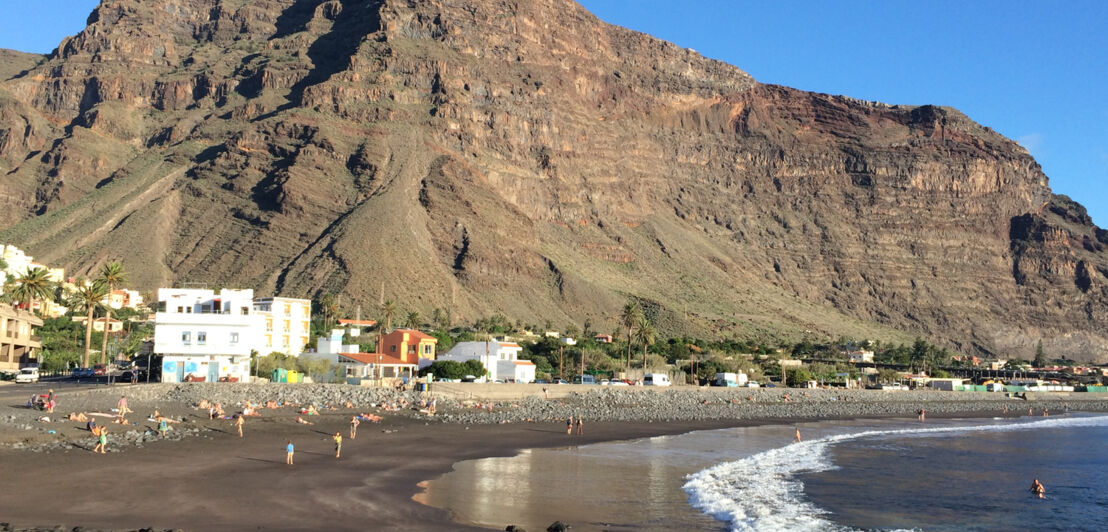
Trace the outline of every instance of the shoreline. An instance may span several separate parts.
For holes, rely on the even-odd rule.
[[[576,446],[724,428],[862,419],[913,419],[908,403],[884,405],[905,413],[872,413],[874,402],[840,403],[844,415],[807,416],[802,402],[786,405],[793,415],[660,421],[588,421],[583,436],[566,436],[564,422],[444,422],[403,413],[386,413],[381,424],[362,423],[357,440],[344,440],[342,459],[335,460],[330,435],[339,430],[346,438],[351,410],[326,411],[309,426],[296,424],[296,414],[287,410],[265,411],[263,418],[248,418],[243,439],[239,439],[229,423],[196,422],[205,429],[183,440],[130,447],[103,456],[79,448],[48,452],[28,452],[0,446],[5,472],[0,484],[8,492],[3,520],[19,527],[77,525],[93,529],[178,528],[188,530],[229,530],[247,527],[283,530],[322,528],[349,530],[384,527],[429,530],[488,530],[454,522],[450,513],[416,501],[423,482],[436,479],[462,461],[516,455],[527,449]],[[1003,404],[1053,408],[1064,401],[988,401],[990,408],[964,410],[981,402],[946,396],[927,405],[929,417],[978,418],[1004,417],[998,410]],[[1105,412],[1105,402],[1068,399],[1075,411]],[[290,438],[297,444],[296,466],[284,465],[283,445]],[[457,420],[475,414],[471,409],[448,407]],[[1025,417],[1027,411],[1011,409],[1007,417]],[[141,412],[150,406],[138,400],[134,408]],[[106,400],[119,392],[114,389],[102,394]],[[770,403],[770,410],[780,408],[782,403]],[[574,515],[561,520],[572,523]],[[687,390],[696,397],[700,390]]]

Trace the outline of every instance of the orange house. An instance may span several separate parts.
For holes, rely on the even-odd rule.
[[[386,355],[396,357],[405,363],[416,364],[421,357],[430,360],[436,359],[435,350],[437,339],[419,331],[410,329],[398,329],[383,336],[381,342],[381,352]]]

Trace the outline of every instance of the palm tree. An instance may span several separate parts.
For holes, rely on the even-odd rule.
[[[383,315],[386,324],[385,329],[391,331],[391,320],[397,311],[396,303],[391,300],[385,300],[381,305],[380,309]]]
[[[414,329],[418,328],[422,322],[422,318],[421,314],[417,311],[412,311],[407,313],[406,319],[406,323],[407,327]]]
[[[634,328],[639,322],[643,320],[643,315],[638,303],[632,300],[627,303],[624,307],[620,319],[622,324],[627,330],[627,351],[626,360],[624,365],[625,371],[629,368],[631,353],[631,345]]]
[[[103,266],[100,273],[100,279],[107,287],[109,297],[116,287],[126,282],[126,273],[121,262],[110,262]],[[107,344],[111,314],[110,302],[105,307],[105,315],[104,332],[102,336],[102,349],[100,355],[100,362],[102,365],[105,361]]]
[[[445,329],[448,328],[448,322],[446,312],[441,308],[434,308],[432,315],[432,322],[439,328]]]
[[[656,338],[657,332],[653,325],[644,317],[641,318],[636,327],[637,329],[636,338],[643,344],[643,369],[645,374],[647,368],[647,350],[649,346],[654,344]]]
[[[11,293],[12,300],[22,306],[32,310],[34,301],[49,299],[53,294],[54,282],[50,280],[48,270],[40,267],[29,268],[22,276],[16,278]]]
[[[94,314],[96,310],[104,307],[103,301],[108,292],[107,286],[100,278],[91,283],[78,281],[78,287],[69,300],[69,306],[86,310],[87,314],[86,329],[82,367],[88,367],[94,318]]]

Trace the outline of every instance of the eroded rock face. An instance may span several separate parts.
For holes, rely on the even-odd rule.
[[[411,2],[396,0],[103,0],[86,27],[39,64],[24,56],[5,56],[0,95],[0,198],[7,228],[0,237],[79,274],[122,256],[139,286],[188,281],[241,285],[300,297],[338,291],[369,306],[382,292],[415,310],[449,307],[457,319],[500,313],[530,321],[590,318],[608,328],[628,295],[640,298],[665,331],[786,338],[807,334],[903,339],[922,334],[964,351],[1027,357],[1040,337],[1051,354],[1103,359],[1108,340],[1108,239],[1070,199],[1053,195],[1037,163],[1018,145],[949,108],[893,106],[760,84],[736,68],[641,34],[604,24],[569,0]]]

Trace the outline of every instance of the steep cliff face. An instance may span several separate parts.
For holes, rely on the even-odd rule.
[[[526,320],[590,318],[608,327],[627,296],[641,299],[665,330],[787,337],[812,333],[902,339],[921,334],[966,351],[1026,356],[1041,337],[1051,354],[1100,359],[1108,346],[1108,235],[1093,225],[1079,205],[1051,194],[1046,177],[1024,149],[950,108],[884,105],[757,83],[738,69],[639,33],[604,24],[569,0],[445,0],[422,2],[391,0],[103,0],[86,27],[46,58],[0,55],[0,159],[3,238],[79,273],[121,256],[141,286],[191,281],[242,285],[299,297],[337,291],[370,306],[382,293],[420,311],[447,305],[462,319],[499,312]]]

